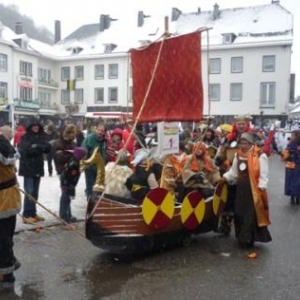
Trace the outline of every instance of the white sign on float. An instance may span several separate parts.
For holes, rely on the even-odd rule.
[[[159,154],[161,155],[165,155],[179,152],[179,123],[177,122],[160,122],[157,124],[158,140]]]

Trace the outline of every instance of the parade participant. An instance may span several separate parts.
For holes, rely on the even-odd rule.
[[[290,204],[300,204],[300,184],[299,180],[300,176],[300,130],[293,130],[292,133],[291,138],[285,149],[282,154],[282,160],[286,161],[285,184],[285,195],[290,197]]]
[[[154,174],[151,167],[151,162],[149,156],[149,151],[143,148],[136,151],[134,155],[134,158],[131,163],[134,167],[134,173],[127,179],[125,184],[127,188],[130,192],[132,199],[138,202],[142,202],[145,197],[149,191],[158,187],[159,187]]]
[[[101,155],[105,163],[107,162],[107,153],[106,155],[107,148],[106,129],[106,125],[101,121],[99,121],[96,125],[95,131],[89,134],[84,140],[81,146],[87,150],[87,160],[93,153],[94,149],[98,147]],[[87,198],[88,198],[93,195],[93,187],[95,183],[97,173],[97,169],[95,165],[91,166],[85,170],[86,190],[86,194]]]
[[[182,173],[187,162],[188,155],[185,151],[185,146],[183,142],[179,142],[179,151],[180,152],[168,155],[163,163],[163,168],[161,178],[161,187],[166,189],[170,192],[175,195],[177,199],[180,199],[183,191]]]
[[[134,152],[133,148],[134,142],[134,137],[132,134],[130,137],[131,131],[131,129],[133,125],[133,121],[130,119],[129,119],[125,122],[122,136],[122,140],[126,146],[126,149],[132,156]]]
[[[30,121],[29,125],[26,129],[26,133],[22,136],[19,148],[20,155],[19,176],[24,176],[24,187],[25,193],[23,211],[23,222],[31,224],[40,221],[44,221],[44,218],[36,214],[36,204],[30,196],[37,200],[38,200],[39,190],[41,178],[44,174],[44,162],[43,155],[48,154],[51,150],[51,145],[47,143],[44,131],[42,126],[36,118]]]
[[[9,287],[15,280],[13,272],[19,268],[20,264],[14,255],[13,246],[13,240],[16,224],[16,215],[21,211],[21,196],[17,186],[16,169],[15,165],[16,161],[15,156],[15,150],[8,139],[0,132],[0,287]]]
[[[108,194],[121,197],[128,198],[130,197],[130,191],[126,187],[124,183],[126,182],[127,178],[133,174],[133,170],[129,166],[129,153],[125,150],[120,150],[117,154],[117,162],[108,162],[105,167],[105,187],[104,192]]]
[[[87,151],[84,148],[76,147],[75,139],[76,131],[76,126],[72,124],[68,124],[64,129],[61,134],[59,138],[54,141],[53,146],[53,154],[56,170],[60,178],[61,195],[60,199],[59,210],[59,217],[69,223],[78,220],[71,214],[71,198],[75,198],[75,189],[79,179],[80,175],[80,168],[79,161],[83,158]]]
[[[234,182],[236,185],[236,190],[234,212],[234,216],[235,234],[241,247],[252,247],[255,242],[270,242],[272,239],[267,227],[270,223],[269,218],[269,210],[267,192],[266,192],[268,181],[268,156],[260,150],[254,143],[253,135],[249,133],[243,133],[239,140],[239,150],[235,155],[231,168],[225,173],[220,181]]]
[[[107,154],[108,160],[109,162],[113,162],[116,161],[117,153],[120,150],[124,147],[124,145],[122,141],[122,137],[123,133],[122,129],[118,128],[116,128],[112,131],[111,136],[108,142],[107,149]]]
[[[220,143],[219,142],[218,138],[216,136],[215,130],[211,128],[206,128],[203,134],[204,134],[202,141],[206,146],[209,155],[213,160],[215,156]]]
[[[219,169],[215,165],[213,161],[209,156],[207,152],[206,146],[201,142],[196,142],[193,148],[193,153],[189,157],[182,173],[182,178],[184,187],[189,190],[199,189],[205,198],[212,196],[213,192],[213,186],[217,183],[220,178]]]
[[[234,117],[235,121],[232,127],[232,129],[221,142],[216,155],[215,160],[216,165],[219,167],[221,175],[227,171],[228,171],[232,163],[234,156],[238,149],[237,146],[238,141],[242,134],[246,132],[252,132],[251,122],[252,118],[250,115],[238,115]],[[228,192],[227,201],[224,209],[220,217],[220,225],[216,232],[223,234],[226,236],[230,235],[232,225],[233,217],[234,203],[236,186],[229,183],[228,188]]]
[[[216,135],[215,130],[211,128],[207,128],[204,133],[204,135],[202,141],[202,142],[208,146],[212,146],[217,148],[219,145],[219,141],[217,139]]]

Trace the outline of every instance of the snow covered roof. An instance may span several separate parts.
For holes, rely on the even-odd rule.
[[[245,43],[262,42],[282,40],[288,40],[292,39],[293,31],[293,18],[291,14],[280,5],[273,3],[275,4],[247,7],[219,10],[218,18],[213,18],[213,11],[207,11],[196,13],[181,14],[176,25],[177,32],[181,34],[193,31],[202,27],[213,28],[210,32],[210,44],[215,45],[222,44],[223,38],[223,34],[233,33],[237,36],[233,44]]]
[[[211,46],[223,46],[224,34],[233,34],[234,38],[231,45],[242,45],[254,43],[283,42],[291,44],[293,35],[293,18],[291,13],[286,10],[278,3],[266,5],[227,9],[221,10],[215,4],[215,10],[210,11],[183,13],[179,10],[174,8],[178,18],[169,22],[169,32],[175,34],[184,34],[204,27],[211,28],[209,33]],[[32,39],[28,40],[28,49],[38,54],[43,55],[55,59],[81,58],[90,56],[107,54],[109,52],[117,54],[124,54],[132,48],[140,47],[144,41],[148,41],[152,42],[160,38],[165,31],[165,24],[162,16],[147,16],[143,15],[142,23],[139,27],[137,23],[137,18],[129,14],[125,14],[118,19],[112,19],[109,15],[105,15],[108,19],[107,27],[101,28],[101,17],[99,23],[89,24],[83,25],[67,37],[59,42],[52,46]],[[15,48],[19,46],[12,41],[16,38],[16,34],[6,27],[1,39],[8,41],[14,45]],[[206,42],[206,38],[203,37],[203,46]],[[115,45],[109,49],[107,45]],[[71,50],[78,48],[78,51]]]

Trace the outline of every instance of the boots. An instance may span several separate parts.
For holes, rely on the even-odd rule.
[[[300,202],[300,197],[296,197],[296,204],[299,204]]]
[[[290,198],[290,204],[293,205],[295,204],[295,198],[296,197],[292,196]]]

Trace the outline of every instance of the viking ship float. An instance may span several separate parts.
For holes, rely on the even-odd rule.
[[[104,173],[104,163],[97,148],[91,158],[82,162],[82,171],[95,162],[97,166],[97,177],[94,189],[94,195],[88,202],[85,225],[86,236],[95,246],[113,253],[128,254],[148,252],[186,243],[191,236],[212,231],[217,228],[219,215],[225,204],[227,193],[226,185],[217,185],[213,197],[205,199],[198,190],[190,191],[180,203],[172,193],[160,187],[149,192],[140,204],[131,199],[103,193],[104,176],[110,176]],[[133,130],[138,122],[198,122],[203,119],[203,93],[201,73],[201,29],[195,32],[175,37],[165,34],[162,39],[143,48],[131,50],[130,54],[133,82],[133,118],[135,122]]]

